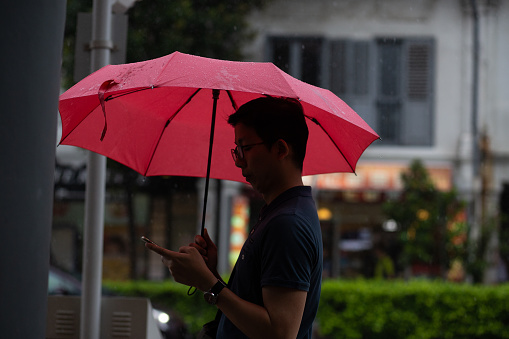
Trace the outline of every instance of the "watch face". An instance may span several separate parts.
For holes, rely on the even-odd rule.
[[[217,301],[217,296],[209,292],[205,292],[204,294],[204,298],[206,302],[212,305],[215,305]]]

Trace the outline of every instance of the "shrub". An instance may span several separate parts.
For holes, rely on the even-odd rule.
[[[494,286],[468,285],[426,280],[401,281],[397,280],[331,280],[323,281],[321,300],[316,321],[318,336],[322,338],[375,339],[391,338],[428,339],[466,338],[470,339],[509,338],[509,332],[504,325],[509,323],[509,284]],[[132,282],[107,282],[106,286],[121,295],[143,297],[148,297],[156,308],[175,310],[188,325],[191,333],[196,334],[203,324],[213,319],[217,309],[205,303],[200,292],[187,296],[188,287],[169,281],[160,282],[134,281]]]
[[[407,282],[401,281],[370,281],[364,280],[348,281],[330,280],[324,281],[317,320],[320,334],[327,338],[420,338],[509,338],[509,332],[503,327],[509,320],[509,306],[507,302],[509,295],[509,285],[493,286],[486,286],[446,283],[439,281],[416,280]]]

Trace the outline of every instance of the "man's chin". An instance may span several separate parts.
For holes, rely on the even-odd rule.
[[[249,185],[250,184],[256,191],[256,181],[254,181],[253,177],[249,176],[245,177],[245,179]]]

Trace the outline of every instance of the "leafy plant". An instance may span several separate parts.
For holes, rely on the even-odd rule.
[[[464,259],[466,271],[470,274],[474,283],[482,283],[485,270],[488,266],[485,256],[488,250],[490,238],[495,230],[498,221],[497,218],[490,218],[481,223],[479,239],[472,239],[470,236],[466,241],[464,253]]]
[[[459,242],[466,234],[466,229],[457,218],[464,206],[454,190],[444,192],[437,189],[423,163],[419,160],[414,160],[407,171],[402,174],[403,190],[399,199],[389,201],[383,205],[383,209],[386,215],[397,222],[400,227],[400,241],[403,248],[399,259],[401,264],[406,267],[412,264],[421,263],[428,265],[437,265],[443,268],[448,267],[452,259],[463,255],[464,240]]]
[[[509,310],[506,303],[509,298],[509,284],[494,286],[474,285],[451,283],[435,280],[412,280],[408,281],[392,280],[325,280],[322,285],[322,292],[316,322],[316,338],[381,339],[388,338],[393,339],[406,338],[414,339],[455,338],[466,339],[509,338],[506,324],[509,323]],[[204,323],[212,319],[217,309],[205,303],[199,293],[192,296],[187,296],[187,287],[171,281],[143,281],[115,282],[104,283],[108,288],[121,295],[143,297],[148,297],[157,308],[174,310],[184,319],[192,334],[196,334]]]

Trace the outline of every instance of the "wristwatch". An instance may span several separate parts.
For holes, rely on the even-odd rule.
[[[210,291],[204,292],[204,298],[206,302],[212,305],[216,305],[218,297],[219,294],[226,285],[221,280],[217,280],[219,281],[209,290]]]

